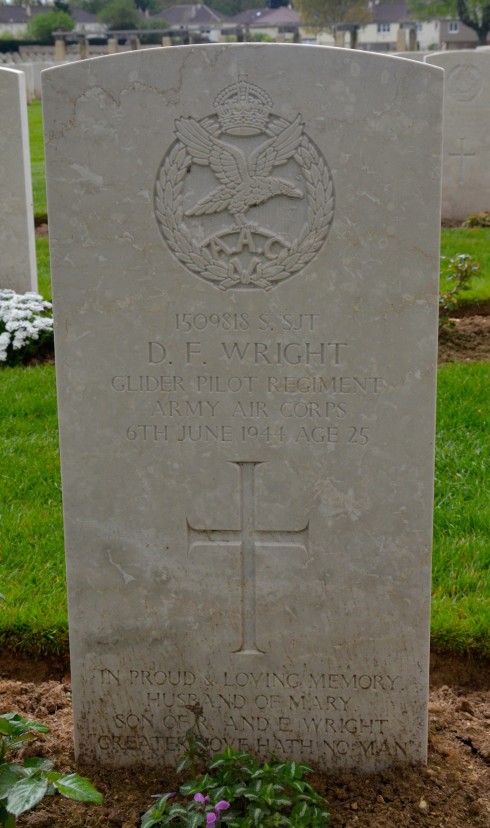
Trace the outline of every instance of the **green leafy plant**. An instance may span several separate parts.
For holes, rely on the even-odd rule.
[[[450,313],[458,308],[461,298],[462,292],[470,288],[472,278],[480,271],[480,264],[468,254],[458,254],[452,257],[441,257],[441,275],[452,285],[449,290],[441,293],[439,299],[440,318],[441,324],[447,324]]]
[[[292,828],[319,828],[327,825],[330,818],[326,802],[304,778],[312,771],[305,764],[292,761],[283,762],[273,758],[269,763],[259,764],[251,754],[244,752],[235,752],[229,745],[223,752],[214,756],[209,766],[209,772],[197,781],[182,786],[181,793],[189,795],[201,792],[217,799],[223,798],[230,803],[230,813],[225,815],[224,820],[230,828],[275,828],[280,825]]]
[[[481,211],[469,215],[467,219],[463,222],[462,227],[490,227],[490,211]]]
[[[159,826],[179,825],[183,828],[198,828],[198,826],[217,826],[220,821],[224,811],[229,808],[229,803],[223,799],[213,804],[209,796],[205,796],[200,793],[196,793],[191,800],[183,803],[178,802],[171,804],[171,800],[175,797],[176,793],[167,793],[160,797],[155,805],[143,815],[141,822],[141,828],[155,828]]]
[[[49,732],[49,727],[27,719],[16,713],[0,714],[0,826],[7,828],[15,828],[17,816],[32,809],[47,795],[60,794],[69,799],[100,804],[103,800],[102,794],[96,790],[89,780],[76,774],[62,774],[54,771],[52,761],[37,757],[27,758],[22,764],[9,761],[11,754],[21,749],[28,742],[36,739],[38,734]]]
[[[177,768],[178,773],[183,771],[189,769],[195,778],[201,775],[210,760],[209,741],[202,732],[201,721],[203,717],[203,707],[198,703],[194,705],[185,707],[194,715],[194,722],[181,739],[179,739],[179,743],[184,749],[182,758]]]
[[[244,752],[235,752],[229,745],[223,752],[214,756],[209,763],[208,771],[204,775],[181,786],[180,797],[184,802],[177,802],[169,807],[169,802],[176,794],[166,794],[144,815],[140,828],[152,828],[175,825],[191,828],[202,825],[213,825],[220,821],[231,828],[325,828],[330,819],[326,800],[317,793],[304,777],[312,771],[305,764],[290,761],[284,762],[274,759],[267,763],[259,764],[251,754]]]

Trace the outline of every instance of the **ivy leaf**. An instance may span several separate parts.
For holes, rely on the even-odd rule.
[[[22,733],[29,730],[46,733],[50,731],[49,727],[40,723],[27,719],[19,714],[15,713],[0,714],[0,732],[9,732]],[[4,729],[7,722],[7,729]]]
[[[20,781],[19,778],[20,774],[14,770],[13,770],[7,765],[0,765],[0,800],[6,799],[11,789],[16,783]],[[3,824],[0,818],[0,825],[4,825]]]
[[[29,769],[38,770],[49,771],[53,766],[53,762],[49,760],[38,757],[27,758],[24,762],[24,767]]]
[[[65,775],[52,780],[54,787],[64,796],[70,799],[82,802],[91,802],[99,804],[103,803],[103,796],[92,784],[87,778],[82,777],[74,773],[73,774]]]
[[[29,777],[18,782],[12,787],[8,795],[6,805],[7,811],[15,816],[17,816],[35,807],[43,798],[47,792],[48,782],[47,778],[37,777]]]
[[[15,819],[12,815],[8,813],[5,807],[0,804],[0,825],[4,828],[15,828]]]

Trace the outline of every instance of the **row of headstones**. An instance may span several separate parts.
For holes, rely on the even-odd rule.
[[[490,209],[490,129],[489,118],[490,88],[490,55],[481,50],[447,52],[421,56],[426,62],[446,68],[445,119],[444,134],[442,219],[447,220],[460,220],[475,212]],[[8,195],[3,197],[1,206],[2,262],[1,282],[3,287],[14,287],[20,291],[32,289],[36,286],[36,268],[33,241],[32,202],[26,112],[26,87],[28,101],[32,96],[40,97],[40,72],[54,64],[34,63],[24,65],[21,72],[1,66],[2,112],[11,112],[11,117],[2,119],[2,128],[0,136],[4,172],[2,191]],[[409,55],[418,59],[421,55]]]
[[[0,65],[0,69],[14,69],[23,73],[26,90],[26,95],[27,103],[29,103],[34,99],[41,99],[41,72],[56,65],[55,61],[46,61],[34,61],[5,63]]]

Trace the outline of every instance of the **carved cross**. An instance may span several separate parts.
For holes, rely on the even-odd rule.
[[[188,553],[193,552],[196,546],[223,546],[235,548],[240,551],[241,561],[241,615],[242,639],[240,647],[235,652],[249,654],[262,654],[256,643],[256,547],[297,549],[308,555],[309,547],[308,531],[309,521],[302,530],[268,530],[258,529],[255,524],[255,468],[259,462],[236,462],[240,472],[240,528],[232,530],[196,529],[187,520],[188,544]]]
[[[467,157],[474,157],[476,152],[464,152],[464,146],[465,138],[459,138],[460,146],[460,152],[450,152],[447,154],[451,157],[459,157],[460,161],[459,184],[462,185],[464,177],[464,159]]]

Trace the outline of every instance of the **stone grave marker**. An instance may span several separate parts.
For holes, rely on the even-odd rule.
[[[471,50],[459,50],[432,54],[425,57],[425,62],[442,67],[445,71],[443,163],[442,190],[442,219],[462,221],[474,212],[490,210],[490,52]]]
[[[0,67],[0,252],[0,289],[12,289],[19,293],[24,293],[32,290],[37,291],[37,273],[35,249],[33,208],[25,77],[23,72],[15,69]]]
[[[82,760],[118,766],[179,761],[179,740],[197,717],[214,753],[225,746],[305,760],[327,767],[377,768],[397,762],[423,762],[426,757],[435,385],[438,303],[440,150],[443,73],[435,67],[353,51],[286,45],[243,44],[156,49],[86,61],[42,73],[52,258],[76,748]]]

